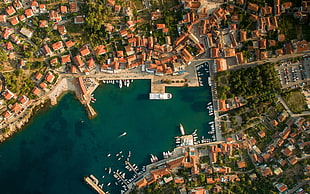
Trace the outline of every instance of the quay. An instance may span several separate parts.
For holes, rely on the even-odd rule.
[[[94,189],[97,193],[101,194],[105,194],[105,193],[98,185],[99,181],[98,183],[98,179],[91,174],[92,175],[84,177],[84,181]]]

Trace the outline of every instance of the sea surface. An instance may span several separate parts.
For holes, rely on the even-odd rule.
[[[183,124],[186,133],[191,133],[197,128],[198,135],[207,137],[210,129],[208,123],[212,119],[206,109],[206,105],[211,99],[209,86],[196,88],[167,88],[166,91],[173,94],[173,98],[169,100],[149,100],[150,80],[135,80],[128,88],[124,87],[120,89],[117,85],[107,84],[99,86],[94,94],[96,101],[93,105],[98,114],[95,119],[89,120],[83,107],[73,95],[69,93],[63,96],[58,105],[47,110],[38,112],[29,125],[23,130],[17,133],[10,139],[0,145],[0,194],[6,194],[29,193],[33,194],[42,193],[46,194],[65,193],[77,194],[81,193],[90,194],[95,192],[82,180],[85,175],[94,174],[104,186],[104,190],[113,193],[120,193],[120,188],[115,185],[113,176],[108,174],[105,168],[119,169],[127,173],[127,178],[131,174],[125,169],[123,163],[130,149],[131,153],[130,161],[141,167],[149,163],[150,154],[155,154],[162,159],[162,152],[168,150],[172,151],[174,147],[174,136],[180,135],[179,123]],[[120,160],[115,156],[121,150],[124,157]],[[127,136],[119,137],[123,132],[127,132]],[[111,181],[111,187],[105,186]],[[111,157],[106,156],[111,152]]]

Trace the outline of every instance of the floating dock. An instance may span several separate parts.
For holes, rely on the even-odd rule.
[[[85,182],[91,186],[97,193],[101,194],[105,194],[105,193],[98,185],[99,182],[98,179],[91,174],[92,175],[84,177]]]

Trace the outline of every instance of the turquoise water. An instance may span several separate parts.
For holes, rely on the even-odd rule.
[[[141,166],[149,163],[149,154],[156,154],[161,158],[161,152],[174,149],[174,143],[173,137],[180,134],[178,126],[181,122],[187,133],[191,133],[194,129],[198,129],[198,134],[206,136],[209,129],[208,123],[211,119],[208,115],[205,107],[210,98],[209,88],[166,88],[167,92],[173,93],[172,100],[156,101],[147,100],[150,89],[150,82],[146,80],[138,80],[131,83],[129,88],[119,88],[115,85],[107,85],[101,86],[95,91],[94,95],[97,100],[93,105],[98,114],[95,119],[89,120],[84,109],[72,94],[66,94],[60,101],[58,105],[36,115],[28,127],[0,145],[0,179],[1,193],[80,193],[93,193],[92,189],[83,182],[83,176],[93,173],[98,179],[106,184],[115,180],[105,170],[105,168],[120,169],[126,172],[123,167],[123,160],[118,161],[114,154],[123,151],[125,158],[130,149],[132,153],[130,161]],[[104,189],[113,193],[119,193],[119,188],[112,184]],[[128,132],[126,136],[119,137],[124,131]],[[107,153],[111,153],[111,157],[106,157]],[[104,174],[106,179],[100,179]]]

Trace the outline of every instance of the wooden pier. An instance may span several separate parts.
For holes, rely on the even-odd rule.
[[[101,194],[105,194],[105,192],[98,186],[98,182],[97,178],[92,175],[84,177],[85,182],[91,186],[97,193]]]

